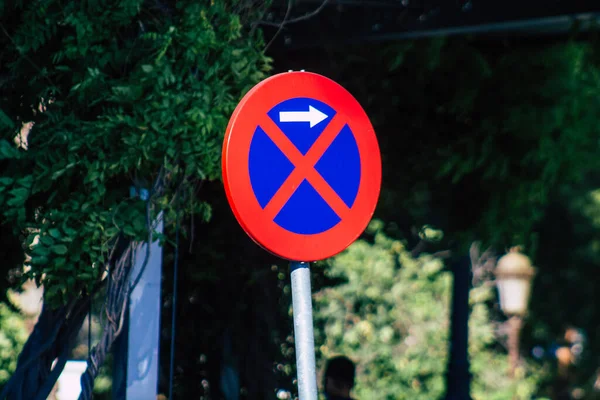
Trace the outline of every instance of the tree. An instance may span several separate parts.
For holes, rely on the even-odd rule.
[[[519,242],[535,254],[536,228],[554,191],[563,183],[576,182],[598,168],[597,116],[600,107],[597,54],[592,42],[563,39],[550,41],[514,39],[493,40],[474,37],[437,38],[431,39],[332,49],[314,49],[289,55],[281,62],[280,69],[301,68],[320,72],[341,82],[365,107],[374,124],[383,154],[383,190],[377,215],[384,220],[395,222],[408,239],[414,240],[409,231],[427,224],[443,229],[447,237],[460,241],[465,250],[473,240],[482,240],[501,249]]]
[[[236,309],[239,319],[213,325],[188,320],[184,332],[204,332],[201,344],[186,342],[179,351],[209,349],[212,359],[222,357],[214,344],[230,322],[236,333],[258,320],[268,328],[276,327],[288,359],[285,318],[269,318],[263,311],[278,308],[281,270],[269,271],[274,259],[260,255],[231,218],[200,225],[211,215],[211,206],[225,202],[219,183],[211,183],[213,191],[197,191],[219,177],[220,138],[237,99],[270,70],[261,38],[253,22],[262,16],[264,4],[239,1],[123,1],[61,2],[53,1],[22,3],[6,1],[0,13],[0,171],[0,233],[4,263],[20,271],[25,254],[17,249],[25,242],[32,267],[23,278],[33,277],[48,286],[47,307],[22,359],[24,364],[55,326],[60,330],[41,361],[13,380],[12,389],[31,399],[40,387],[52,360],[68,349],[69,334],[77,330],[89,297],[103,285],[104,273],[121,271],[120,280],[126,281],[129,250],[135,243],[149,238],[148,222],[162,210],[167,221],[165,266],[168,273],[173,257],[172,239],[176,220],[189,245],[196,245],[194,227],[212,230],[202,236],[202,249],[184,260],[204,267],[185,269],[186,293],[202,299],[203,304],[185,304],[184,311],[201,308],[206,322]],[[412,242],[415,231],[428,224],[443,228],[447,236],[468,245],[474,238],[485,239],[500,248],[520,242],[535,246],[535,223],[557,184],[596,168],[597,56],[589,44],[574,41],[542,44],[519,41],[482,41],[460,38],[345,48],[343,52],[311,51],[310,55],[276,54],[281,70],[309,68],[342,81],[360,100],[374,120],[384,153],[384,189],[378,215],[391,223],[389,228]],[[129,196],[130,187],[151,189],[149,203]],[[111,314],[118,316],[126,291],[114,292]],[[247,377],[259,374],[251,368],[252,353],[245,353]],[[213,384],[221,378],[218,362],[209,368]],[[232,293],[251,293],[256,304],[228,295]],[[118,330],[118,323],[107,327],[107,345]],[[238,239],[235,255],[226,242]],[[247,342],[240,340],[237,350],[241,352]],[[252,393],[265,393],[266,384]],[[221,284],[218,297],[210,294]],[[33,377],[26,386],[24,376]]]
[[[454,241],[464,253],[473,240],[481,240],[493,246],[498,253],[514,244],[523,244],[538,269],[531,306],[531,316],[523,335],[524,351],[539,345],[551,353],[551,343],[563,336],[566,325],[584,327],[589,336],[587,361],[578,365],[579,382],[590,388],[596,382],[598,365],[597,312],[594,305],[595,287],[590,279],[595,273],[598,251],[594,244],[597,230],[589,215],[597,209],[590,194],[598,188],[599,146],[597,128],[599,62],[595,39],[574,38],[502,38],[460,37],[390,43],[300,52],[274,59],[281,69],[304,69],[320,72],[341,82],[356,96],[372,118],[381,145],[383,164],[383,189],[376,216],[387,222],[389,232],[406,240],[411,248],[417,245],[421,228],[428,225],[444,230],[448,246]],[[501,314],[496,304],[492,310],[499,318]],[[544,362],[549,367],[557,361],[550,359]]]
[[[539,225],[540,236],[537,263],[540,272],[536,278],[532,298],[541,300],[532,302],[530,332],[526,337],[528,347],[538,346],[544,349],[546,355],[544,363],[556,368],[556,355],[553,350],[558,344],[570,347],[573,351],[567,385],[569,391],[576,390],[584,394],[586,399],[593,399],[599,396],[597,381],[600,349],[599,345],[597,295],[594,282],[589,278],[595,275],[600,255],[597,232],[600,227],[600,198],[598,194],[598,174],[592,174],[578,184],[566,183],[555,191],[547,215]],[[583,348],[577,349],[577,343],[570,343],[564,338],[570,327],[581,329],[584,335]]]
[[[0,395],[15,399],[45,399],[61,371],[72,344],[86,314],[90,298],[108,282],[112,281],[107,310],[110,321],[98,346],[92,352],[87,373],[92,382],[115,336],[120,330],[121,313],[129,292],[128,273],[133,249],[138,242],[153,238],[149,222],[163,211],[169,235],[176,220],[196,215],[210,218],[210,206],[196,196],[202,182],[219,178],[220,144],[227,120],[239,97],[270,70],[260,34],[246,23],[259,15],[264,6],[247,1],[128,1],[59,2],[5,2],[0,10],[0,175],[0,197],[2,234],[8,236],[17,255],[6,268],[21,270],[23,261],[30,268],[22,275],[46,286],[43,312],[19,359],[19,367]],[[129,195],[131,188],[150,190],[147,201]],[[53,360],[58,359],[57,366],[51,370]]]
[[[203,187],[203,196],[213,204],[211,220],[203,223],[197,215],[193,223],[196,233],[181,241],[179,256],[180,267],[176,348],[175,398],[221,399],[228,393],[239,393],[241,399],[254,399],[273,398],[278,389],[290,391],[293,386],[295,360],[291,316],[288,309],[291,303],[288,264],[255,244],[239,226],[230,209],[221,182],[207,182]],[[163,370],[168,370],[168,337],[161,344]],[[164,273],[164,286],[170,288],[173,276],[169,271]],[[164,313],[162,327],[166,332],[170,327],[169,313]],[[170,264],[174,253],[169,250],[164,262]],[[171,301],[172,295],[169,290],[164,296],[166,305]]]
[[[330,260],[322,271],[331,279],[343,280],[341,284],[323,288],[315,294],[315,318],[317,329],[316,340],[321,366],[326,358],[336,354],[346,354],[358,362],[358,378],[355,393],[358,398],[397,399],[431,399],[442,398],[444,393],[448,342],[450,293],[452,282],[451,273],[444,269],[444,261],[426,253],[414,258],[402,242],[385,235],[382,221],[374,220],[369,227],[368,237],[352,244],[346,251]],[[487,303],[494,295],[488,281],[480,283],[471,293],[472,312],[470,322],[470,352],[474,399],[515,399],[528,399],[535,393],[538,373],[534,367],[528,365],[520,371],[521,375],[514,384],[508,376],[506,355],[495,350],[497,340]]]

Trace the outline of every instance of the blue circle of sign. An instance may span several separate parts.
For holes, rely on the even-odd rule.
[[[304,156],[316,140],[322,133],[336,113],[330,106],[317,100],[306,98],[294,98],[279,103],[268,112],[268,116],[297,148]],[[315,165],[315,169],[348,207],[352,208],[357,195],[361,177],[360,155],[354,135],[350,128],[345,125]],[[250,147],[248,163],[251,185],[260,206],[264,208],[281,187],[295,168],[292,163],[270,138],[267,133],[259,125],[255,130]],[[274,222],[283,228],[294,233],[310,235],[325,232],[339,223],[341,219],[319,193],[307,180],[303,180],[286,203],[274,218]]]

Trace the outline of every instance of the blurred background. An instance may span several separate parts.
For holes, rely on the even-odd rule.
[[[600,248],[600,44],[597,39],[600,5],[590,1],[366,0],[277,0],[240,8],[253,18],[242,20],[242,32],[260,35],[260,47],[271,60],[269,74],[301,69],[326,75],[340,83],[359,100],[372,120],[381,147],[384,181],[379,204],[367,231],[341,255],[313,264],[312,275],[317,361],[320,372],[327,358],[344,353],[357,363],[357,382],[353,393],[356,399],[471,399],[486,400],[537,399],[600,399]],[[296,399],[297,391],[288,263],[268,254],[248,238],[232,215],[219,179],[206,179],[197,197],[210,206],[209,214],[195,212],[183,217],[181,243],[164,242],[160,338],[159,393],[169,393],[170,342],[174,341],[173,399]],[[32,281],[16,284],[23,272],[7,271],[8,296],[0,305],[0,388],[16,369],[17,358],[40,313],[44,288]],[[50,398],[60,400],[78,398],[80,377],[91,347],[100,340],[107,319],[103,310],[106,291],[96,293],[69,357],[69,361]],[[115,357],[109,355],[94,383],[95,399],[117,399],[112,387]],[[172,337],[173,271],[176,249],[179,265],[176,337]],[[165,226],[165,236],[174,238],[175,225]],[[160,5],[175,11],[174,1]],[[243,93],[238,91],[230,101],[236,103]],[[199,1],[199,6],[208,9],[213,5]],[[10,16],[0,15],[5,25]]]

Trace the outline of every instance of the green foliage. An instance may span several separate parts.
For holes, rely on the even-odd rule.
[[[360,240],[351,245],[346,251],[332,259],[324,273],[330,277],[344,280],[342,284],[322,289],[315,294],[315,318],[318,354],[321,361],[336,354],[347,354],[358,363],[358,376],[355,394],[358,399],[395,399],[428,400],[442,397],[444,393],[449,331],[449,306],[452,278],[441,260],[426,254],[413,258],[402,242],[386,236],[382,230],[383,224],[377,220],[372,222],[369,231],[371,240]],[[514,385],[507,375],[508,357],[494,349],[497,340],[486,303],[493,294],[489,286],[479,286],[471,291],[470,346],[471,371],[473,375],[473,399],[511,400],[516,393],[518,399],[529,399],[536,389],[537,373],[529,366],[520,371],[521,376]]]
[[[600,113],[600,68],[595,47],[590,43],[565,40],[528,42],[517,39],[483,40],[479,38],[454,37],[347,48],[316,54],[312,65],[307,63],[308,54],[300,54],[294,62],[301,68],[310,68],[338,80],[359,99],[374,123],[382,151],[383,171],[383,187],[377,215],[387,221],[396,221],[405,235],[413,227],[431,224],[443,229],[447,237],[468,246],[473,240],[482,240],[500,249],[520,243],[534,254],[537,241],[536,225],[544,216],[544,208],[560,185],[578,181],[589,172],[600,169],[597,117]],[[297,66],[286,64],[286,69]]]
[[[6,2],[0,22],[6,31],[0,37],[0,72],[10,77],[0,88],[0,163],[4,162],[0,178],[0,219],[14,230],[14,235],[26,236],[26,250],[31,268],[24,278],[32,277],[46,286],[46,300],[59,304],[98,282],[119,234],[134,240],[148,238],[148,221],[162,211],[168,223],[174,221],[176,211],[210,218],[210,207],[196,195],[201,181],[219,179],[221,143],[228,119],[241,95],[265,76],[269,69],[269,59],[262,54],[263,42],[258,31],[250,33],[243,25],[262,9],[247,10],[244,2],[230,1],[205,2],[192,0],[151,4],[140,0],[86,2],[83,8],[78,1],[64,2],[51,0],[43,2]],[[130,186],[151,190],[150,208],[143,201],[129,197]]]
[[[523,333],[523,352],[537,346],[547,349],[563,339],[565,327],[570,324],[584,329],[589,336],[582,361],[571,378],[571,387],[585,387],[587,397],[596,381],[600,338],[597,287],[595,279],[600,258],[597,218],[599,207],[592,194],[598,188],[600,164],[597,117],[600,113],[598,46],[591,40],[501,38],[453,37],[334,49],[314,54],[302,53],[281,69],[312,69],[339,81],[358,98],[373,121],[382,152],[383,185],[376,216],[390,223],[389,231],[414,243],[420,226],[427,225],[444,230],[444,245],[455,243],[462,254],[473,240],[482,240],[499,252],[516,244],[523,244],[539,270],[533,288],[530,316]],[[552,381],[556,363],[551,354],[543,363],[547,381]]]
[[[13,311],[5,304],[0,303],[0,325],[2,328],[0,331],[0,387],[4,385],[8,380],[16,367],[19,354],[28,336],[25,326],[23,318],[20,314]]]
[[[598,234],[600,227],[600,198],[598,188],[598,174],[594,173],[578,184],[566,183],[555,194],[546,216],[540,225],[540,244],[537,256],[538,275],[534,282],[531,306],[531,332],[525,338],[529,346],[540,345],[548,348],[556,343],[563,344],[566,327],[575,327],[582,330],[586,337],[582,353],[577,358],[577,362],[570,370],[568,386],[570,390],[585,391],[585,399],[598,397],[598,391],[594,386],[597,378],[598,358],[600,351],[600,332],[598,325],[600,310],[597,306],[599,300],[596,281],[592,278],[597,272],[600,259],[600,243]],[[548,367],[555,367],[555,361],[551,360]]]

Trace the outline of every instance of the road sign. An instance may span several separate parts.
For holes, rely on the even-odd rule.
[[[223,148],[223,175],[226,193],[235,216],[248,235],[261,246],[283,258],[299,261],[312,261],[327,258],[341,252],[362,233],[372,217],[379,195],[381,180],[381,164],[379,148],[373,128],[365,112],[355,98],[337,83],[320,75],[304,72],[288,72],[270,77],[252,88],[238,105],[229,122]]]

